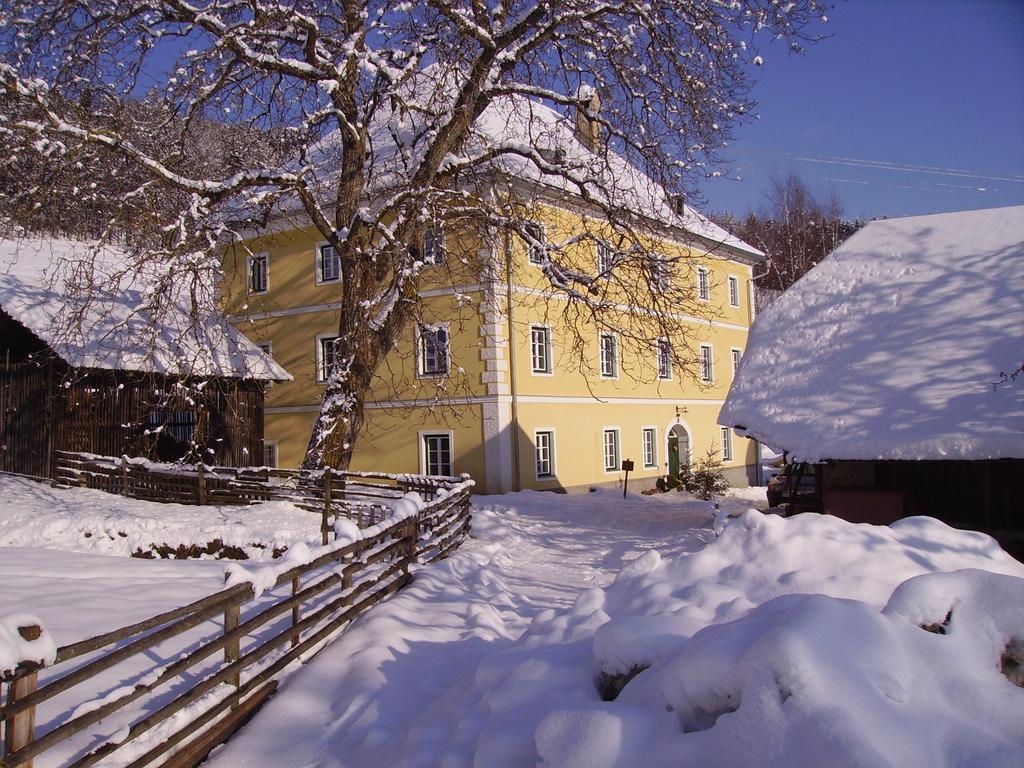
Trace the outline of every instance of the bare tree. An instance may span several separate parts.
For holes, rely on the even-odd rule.
[[[774,295],[786,289],[863,225],[861,221],[852,221],[843,217],[843,209],[834,191],[816,195],[797,174],[792,171],[772,176],[765,195],[766,205],[758,212],[751,211],[738,220],[728,215],[714,217],[724,226],[768,255],[767,272],[757,280],[757,291]]]
[[[804,0],[782,4],[772,0],[606,0],[503,0],[491,4],[470,0],[290,2],[263,0],[4,0],[0,5],[0,81],[3,91],[0,131],[14,161],[33,153],[59,165],[101,155],[139,180],[125,196],[150,216],[162,239],[140,250],[139,261],[160,261],[163,274],[191,283],[193,301],[211,297],[219,266],[212,253],[226,242],[241,242],[281,211],[310,222],[341,257],[340,322],[336,356],[305,463],[346,467],[363,419],[363,398],[379,365],[418,313],[422,236],[442,220],[468,222],[502,240],[511,232],[546,252],[547,286],[568,300],[564,311],[589,322],[630,326],[638,344],[682,332],[666,309],[678,309],[688,294],[659,291],[665,266],[649,246],[650,222],[663,220],[664,190],[688,193],[749,111],[749,71],[762,62],[757,45],[781,39],[794,51],[814,37],[809,25],[824,18],[822,2]],[[536,185],[571,195],[614,229],[611,239],[621,258],[603,283],[565,257],[580,236],[542,244],[524,220],[529,198],[518,183],[525,176]],[[211,122],[242,129],[236,136],[279,136],[282,151],[205,159],[200,138]],[[563,127],[533,131],[535,116],[574,109],[588,139],[582,153],[558,146]],[[637,324],[611,295],[610,282],[633,303],[655,307],[657,323]],[[153,93],[160,109],[125,109],[145,91]]]

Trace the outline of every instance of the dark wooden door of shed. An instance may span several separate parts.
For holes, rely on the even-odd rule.
[[[5,364],[0,360],[0,470],[10,472],[48,477],[50,473],[50,445],[48,404],[47,367],[31,363]]]

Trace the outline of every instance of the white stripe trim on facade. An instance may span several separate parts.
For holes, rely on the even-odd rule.
[[[232,315],[227,318],[229,322],[235,323],[260,320],[338,310],[341,306],[341,301],[311,305],[249,313],[242,315]],[[432,297],[465,293],[476,293],[483,290],[482,286],[477,284],[464,285],[444,288],[426,289],[420,292],[420,297]]]
[[[682,399],[611,397],[604,398],[586,397],[517,395],[516,400],[521,403],[541,404],[545,403],[564,404],[584,404],[605,403],[629,405],[693,405],[720,406],[724,404],[723,399]],[[510,395],[489,395],[485,396],[459,397],[445,398],[446,405],[510,404],[512,399]],[[438,401],[434,400],[409,400],[407,401],[388,401],[366,402],[365,409],[388,409],[434,407]],[[320,409],[320,405],[298,405],[290,406],[265,407],[265,413],[270,414],[305,413],[317,413]]]

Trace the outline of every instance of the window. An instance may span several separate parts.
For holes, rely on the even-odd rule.
[[[258,342],[255,345],[268,357],[273,359],[272,348],[272,342],[268,341]],[[264,383],[264,390],[268,390],[272,387],[274,382],[271,380],[266,380]]]
[[[196,447],[195,436],[198,419],[196,411],[174,410],[165,410],[157,408],[148,412],[148,427],[145,432],[154,442],[154,453],[157,459],[163,461],[172,461],[180,459],[190,450]]]
[[[669,290],[671,286],[671,267],[665,256],[653,255],[648,259],[648,264],[650,272],[650,285],[652,290],[662,292]]]
[[[267,292],[269,285],[269,257],[267,253],[251,255],[249,262],[249,289],[250,293],[263,293]]]
[[[739,281],[737,277],[733,276],[728,276],[728,289],[730,306],[735,307],[740,307],[739,290]]]
[[[316,283],[323,283],[337,282],[340,278],[340,259],[332,245],[324,244],[318,247]]]
[[[553,430],[544,430],[535,432],[535,449],[536,475],[537,479],[546,478],[554,477],[554,434]]]
[[[317,381],[324,382],[329,378],[335,368],[336,360],[336,356],[335,343],[337,339],[337,335],[322,335],[317,337],[318,344],[317,349]]]
[[[426,230],[424,236],[422,252],[422,261],[428,265],[439,265],[444,263],[445,252],[444,251],[444,239],[443,230],[431,228]]]
[[[274,468],[277,468],[278,464],[278,445],[276,441],[266,441],[264,444],[263,459],[263,466]]]
[[[706,301],[710,299],[710,293],[709,274],[706,268],[699,267],[697,271],[698,281],[698,298],[703,301]]]
[[[731,430],[723,426],[720,431],[721,433],[721,441],[722,445],[721,449],[722,461],[727,462],[732,460],[732,439]]]
[[[531,326],[531,347],[532,369],[533,373],[548,374],[553,373],[551,347],[551,329],[543,326]]]
[[[419,325],[418,330],[418,341],[419,373],[423,376],[438,376],[447,374],[449,370],[449,341],[447,328],[443,326],[437,326]]]
[[[732,348],[731,351],[732,365],[732,369],[733,377],[735,377],[738,370],[740,364],[741,356],[742,351],[737,348]]]
[[[523,226],[527,235],[528,259],[531,264],[542,265],[546,264],[548,260],[545,236],[545,231],[543,225],[531,222],[527,222]]]
[[[609,429],[605,429],[603,435],[603,446],[604,468],[606,472],[618,471],[620,466],[619,455],[619,431],[616,427]]]
[[[617,255],[610,245],[604,242],[598,242],[597,247],[597,271],[599,275],[607,275],[614,267],[617,260]]]
[[[643,462],[645,468],[652,468],[657,466],[656,438],[656,428],[644,428],[642,432],[642,444]]]
[[[713,362],[713,351],[711,346],[703,343],[700,347],[700,376],[702,381],[711,383],[714,379]]]
[[[422,433],[421,438],[421,465],[423,474],[431,476],[453,476],[452,453],[452,438],[451,433],[444,433]]]
[[[614,334],[610,333],[600,333],[600,374],[602,378],[613,378],[617,377],[618,368],[617,351],[617,340]]]
[[[658,378],[662,380],[670,380],[672,377],[672,358],[673,358],[671,345],[669,341],[665,339],[659,339],[657,345]]]

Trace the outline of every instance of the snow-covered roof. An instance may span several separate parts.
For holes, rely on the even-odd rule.
[[[723,244],[760,259],[762,253],[711,221],[693,207],[684,205],[681,214],[676,211],[665,189],[634,165],[620,156],[610,152],[607,157],[594,154],[579,141],[574,130],[573,119],[538,101],[517,96],[496,99],[482,115],[478,128],[478,150],[486,146],[517,145],[564,149],[568,166],[578,168],[578,176],[599,180],[600,187],[592,182],[586,185],[588,192],[599,200],[614,194],[614,203],[656,220],[660,223],[680,229],[716,244]],[[517,155],[503,155],[500,161],[505,170],[517,178],[540,183],[566,193],[577,194],[574,183],[563,176],[543,173],[533,162]]]
[[[1024,357],[1024,206],[876,221],[868,224],[780,296],[753,324],[744,357],[719,419],[722,425],[742,427],[747,434],[774,447],[789,450],[797,460],[950,459],[1024,458],[1024,378],[999,384],[1000,373],[1016,370]]]
[[[595,201],[631,211],[656,222],[703,240],[692,244],[711,250],[723,244],[748,259],[762,262],[764,254],[714,223],[688,204],[678,213],[665,189],[632,163],[616,153],[593,153],[576,138],[574,119],[539,101],[518,94],[495,97],[480,117],[462,151],[445,159],[447,164],[463,164],[498,148],[507,151],[488,163],[488,168],[495,168],[522,182],[534,183],[567,199],[585,199],[573,178],[585,180],[585,194]],[[443,83],[422,78],[424,93],[417,93],[416,100],[435,106],[403,115],[391,113],[374,121],[369,132],[375,158],[370,188],[385,189],[407,176],[410,167],[415,165],[408,155],[421,136],[430,134],[427,128],[450,95]],[[312,151],[308,163],[323,186],[323,197],[331,199],[332,182],[340,160],[341,133],[336,131],[325,136]],[[551,149],[566,153],[558,165],[560,173],[545,173],[532,158]]]
[[[172,375],[221,376],[284,381],[293,377],[223,319],[214,317],[194,328],[187,308],[176,305],[156,318],[146,305],[145,292],[131,288],[111,288],[116,282],[103,283],[103,277],[114,274],[125,262],[126,254],[116,248],[54,238],[28,238],[0,239],[0,308],[31,331],[69,365],[76,367],[141,371]],[[98,277],[87,298],[74,287],[74,272],[88,263]]]

